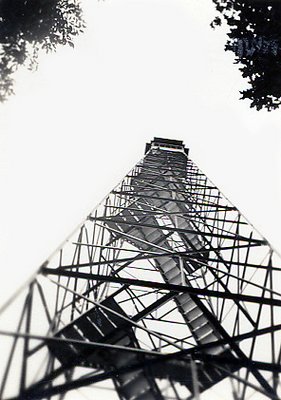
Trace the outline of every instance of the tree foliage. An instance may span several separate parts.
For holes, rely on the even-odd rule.
[[[56,50],[57,46],[67,44],[73,47],[73,40],[75,36],[82,32],[85,26],[82,16],[82,11],[78,0],[0,0],[0,101],[5,101],[9,95],[13,94],[13,74],[21,65],[25,65],[31,70],[37,67],[38,52],[41,48],[47,52]]]
[[[235,62],[239,64],[243,77],[247,79],[250,87],[240,92],[242,95],[241,99],[249,99],[252,107],[258,110],[265,108],[269,111],[276,109],[280,106],[281,102],[281,1],[273,0],[213,0],[219,14],[210,25],[213,27],[221,25],[222,21],[226,21],[229,27],[228,39],[225,48],[228,51],[234,52],[235,56]]]

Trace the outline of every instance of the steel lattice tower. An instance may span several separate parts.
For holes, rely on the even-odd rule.
[[[101,384],[120,400],[156,400],[213,399],[211,391],[218,387],[222,398],[240,400],[249,399],[280,399],[279,381],[281,350],[281,296],[280,292],[281,272],[280,260],[269,244],[207,178],[188,157],[188,151],[181,141],[156,138],[146,146],[145,156],[98,206],[38,271],[1,309],[0,319],[1,347],[1,399],[68,399],[72,392],[77,400],[80,391],[91,387],[91,399],[108,399],[98,389]]]

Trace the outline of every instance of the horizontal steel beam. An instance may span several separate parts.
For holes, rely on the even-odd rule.
[[[187,229],[170,227],[163,225],[157,225],[140,222],[136,223],[129,221],[127,222],[120,218],[116,218],[112,217],[111,218],[101,217],[89,217],[90,220],[94,221],[113,222],[126,225],[140,227],[138,228],[144,227],[148,227],[156,229],[169,231],[176,232],[196,234],[198,235],[218,238],[225,239],[244,241],[251,243],[256,243],[262,245],[268,244],[265,240],[255,239],[245,237],[240,235],[234,234],[233,235],[221,233],[205,232],[199,231],[192,229]]]
[[[114,276],[110,276],[72,271],[59,268],[55,269],[46,268],[42,268],[41,271],[43,275],[50,275],[63,276],[81,279],[88,279],[106,282],[111,282],[128,285],[145,287],[149,288],[166,290],[177,293],[188,293],[192,295],[229,299],[231,300],[248,302],[273,306],[281,306],[281,300],[270,298],[262,298],[259,296],[246,295],[237,293],[216,291],[202,288],[193,288],[195,287],[177,285],[158,282],[153,282],[144,280],[123,278]]]
[[[140,197],[153,199],[172,202],[180,203],[184,203],[188,205],[190,204],[194,206],[203,206],[212,207],[216,209],[219,209],[229,211],[237,211],[236,207],[231,206],[221,205],[211,203],[199,202],[193,202],[189,200],[186,200],[174,199],[170,197],[166,198],[167,197],[161,197],[150,195],[141,194],[137,192],[131,191],[121,191],[123,190],[117,191],[115,190],[111,192],[112,194],[121,195],[125,195],[135,197]],[[163,191],[165,191],[165,188],[163,188]]]
[[[149,359],[122,367],[121,368],[84,377],[43,389],[38,389],[35,391],[26,391],[21,398],[21,400],[36,399],[41,399],[59,394],[66,393],[67,391],[91,385],[95,383],[114,378],[114,376],[119,376],[126,373],[136,371],[153,364],[159,364],[159,368],[161,368],[161,364],[166,361],[177,358],[177,354],[170,354],[157,359]],[[281,365],[248,360],[242,360],[238,358],[232,357],[214,356],[206,354],[195,354],[191,356],[193,360],[197,360],[205,362],[209,364],[226,365],[226,366],[233,365],[237,365],[241,367],[246,367],[250,369],[255,368],[260,370],[281,372]],[[7,400],[20,400],[18,397],[8,398]],[[190,360],[189,356],[185,360],[188,366]],[[179,358],[183,359],[182,356]]]

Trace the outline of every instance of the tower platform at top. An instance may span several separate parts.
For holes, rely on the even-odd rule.
[[[155,137],[154,138],[151,142],[146,144],[145,151],[145,155],[152,147],[156,147],[164,149],[175,150],[182,150],[187,156],[189,152],[189,149],[185,147],[183,141],[179,140],[170,139]]]

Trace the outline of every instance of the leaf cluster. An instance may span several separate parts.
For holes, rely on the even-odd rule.
[[[213,28],[221,24],[222,20],[226,21],[229,28],[228,37],[225,50],[234,52],[235,56],[235,63],[239,64],[242,75],[247,80],[249,87],[241,92],[241,99],[250,99],[250,106],[260,111],[263,107],[269,111],[277,109],[281,103],[281,2],[274,0],[213,0],[220,16],[215,18],[211,25]]]
[[[1,0],[0,5],[0,101],[5,101],[9,95],[13,94],[13,74],[21,65],[25,65],[30,69],[37,69],[38,52],[42,49],[47,52],[55,51],[58,45],[67,45],[74,46],[73,41],[75,36],[83,32],[85,25],[82,16],[82,11],[78,0]]]

